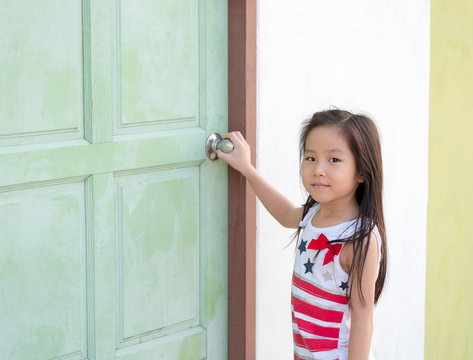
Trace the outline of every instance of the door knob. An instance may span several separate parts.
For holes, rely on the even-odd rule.
[[[227,139],[223,139],[220,134],[214,132],[209,135],[206,141],[206,151],[207,155],[210,160],[216,160],[218,157],[215,150],[220,150],[226,153],[232,152],[234,147],[231,141]]]

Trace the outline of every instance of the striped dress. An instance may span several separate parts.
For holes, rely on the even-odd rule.
[[[339,244],[327,245],[325,241],[348,237],[353,234],[356,220],[349,221],[326,228],[316,228],[311,223],[313,217],[319,209],[318,204],[311,208],[300,224],[304,229],[299,241],[295,261],[292,282],[292,292],[291,301],[294,347],[294,359],[312,360],[317,359],[344,360],[348,359],[348,347],[350,331],[350,311],[346,295],[346,290],[350,285],[347,275],[340,264],[338,255],[343,245]],[[378,257],[380,260],[380,236],[376,227],[374,232],[378,240]]]

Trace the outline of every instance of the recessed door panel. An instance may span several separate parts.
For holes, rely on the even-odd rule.
[[[199,17],[199,2],[195,0],[159,1],[142,0],[138,1],[120,1],[117,10],[119,18],[117,33],[119,48],[120,79],[121,113],[119,127],[137,123],[177,123],[185,121],[195,125],[199,109],[199,39],[199,24],[205,20]]]
[[[132,341],[140,337],[157,337],[199,325],[199,282],[200,278],[199,255],[199,167],[193,167],[118,177],[117,182],[117,247],[121,255],[119,259],[119,321],[121,342]],[[150,216],[155,220],[149,222]]]
[[[87,325],[90,307],[87,303],[87,270],[85,192],[84,181],[75,183],[44,186],[33,188],[0,192],[0,219],[2,219],[2,234],[0,238],[0,296],[1,300],[0,313],[2,335],[0,339],[0,353],[7,359],[47,359],[65,356],[72,359],[84,359],[87,355]]]
[[[82,7],[80,1],[50,1],[46,3],[35,1],[7,1],[1,4],[0,42],[0,145],[14,145],[47,141],[83,138],[83,61],[82,56],[83,40]]]

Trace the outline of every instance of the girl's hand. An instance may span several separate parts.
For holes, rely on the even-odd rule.
[[[246,177],[251,170],[255,168],[253,166],[251,163],[251,152],[250,147],[242,135],[239,131],[234,131],[236,132],[231,132],[224,135],[223,138],[229,139],[233,144],[234,148],[231,153],[225,153],[218,149],[216,152],[219,158],[223,160]]]

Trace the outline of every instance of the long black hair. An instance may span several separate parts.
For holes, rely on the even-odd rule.
[[[353,114],[347,111],[332,109],[315,113],[311,118],[303,122],[299,141],[300,160],[302,165],[308,134],[315,128],[321,126],[337,126],[345,135],[350,149],[354,156],[357,169],[362,175],[364,181],[358,185],[355,195],[359,208],[359,215],[355,223],[354,234],[346,239],[338,239],[330,242],[349,242],[353,244],[353,260],[348,274],[350,278],[356,277],[357,281],[356,287],[360,295],[362,303],[364,303],[364,297],[362,292],[361,281],[364,266],[370,241],[370,233],[376,225],[381,238],[381,255],[379,271],[375,286],[375,304],[382,292],[386,276],[387,262],[387,248],[382,199],[382,191],[383,177],[381,148],[378,130],[374,122],[367,116],[359,114]],[[309,209],[318,203],[309,195],[304,205],[302,219],[308,213]],[[299,237],[301,230],[300,226],[296,233],[295,238]]]

